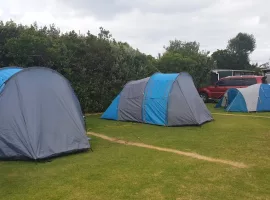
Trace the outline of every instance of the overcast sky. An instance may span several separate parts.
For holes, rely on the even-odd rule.
[[[218,49],[226,48],[227,41],[239,32],[245,32],[254,35],[257,41],[257,46],[251,57],[252,61],[261,63],[269,61],[270,55],[270,14],[269,10],[270,4],[270,0],[131,0],[46,0],[42,1],[34,0],[10,0],[6,1],[2,0],[0,4],[0,19],[6,21],[10,19],[25,24],[30,24],[36,21],[40,25],[46,25],[54,23],[63,31],[74,30],[84,33],[88,30],[94,34],[98,34],[100,25],[109,30],[115,39],[127,42],[134,47],[145,53],[155,56],[160,52],[163,53],[163,46],[168,44],[169,40],[177,39],[185,41],[193,41],[195,40],[201,44],[201,49],[208,50],[212,52]]]

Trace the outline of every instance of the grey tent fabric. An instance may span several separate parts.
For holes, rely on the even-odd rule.
[[[189,106],[189,103],[184,95],[180,85],[179,84],[178,80],[176,80],[173,84],[169,100],[168,109],[168,125],[171,126],[181,125],[183,124],[188,125],[197,124],[196,119],[193,114],[192,111]]]
[[[32,67],[23,70],[12,76],[7,82],[4,89],[0,94],[0,159],[31,159],[38,160],[58,156],[64,154],[90,149],[90,144],[87,137],[84,122],[83,116],[79,102],[75,94],[68,81],[60,74],[48,68]]]
[[[210,112],[202,100],[197,91],[192,79],[190,75],[186,73],[180,73],[173,84],[169,100],[168,109],[168,122],[169,126],[186,125],[198,124],[202,124],[205,122],[212,121],[212,116]]]
[[[144,96],[144,90],[149,79],[149,77],[143,79],[129,82],[126,85],[121,93],[119,104],[118,112],[120,122],[121,121],[134,121],[143,122],[143,118],[142,113],[141,106],[143,102]]]

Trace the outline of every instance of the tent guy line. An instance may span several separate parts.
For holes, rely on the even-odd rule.
[[[174,149],[166,148],[150,145],[143,143],[131,142],[107,136],[102,134],[91,132],[87,132],[87,134],[93,136],[104,139],[105,140],[120,144],[124,144],[125,145],[141,147],[149,149],[151,149],[159,151],[175,153],[175,154],[182,155],[193,158],[210,162],[225,164],[238,168],[245,168],[249,167],[245,164],[237,162],[226,160],[213,158],[205,156],[195,153],[190,152],[186,152]]]

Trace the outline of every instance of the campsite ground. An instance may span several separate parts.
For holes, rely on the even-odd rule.
[[[239,162],[246,164],[248,168],[240,168],[220,163],[214,163],[168,152],[162,152],[150,149],[119,144],[104,140],[98,137],[92,137],[93,152],[84,153],[62,157],[46,163],[20,162],[0,162],[0,198],[5,200],[14,199],[64,199],[69,200],[74,199],[78,200],[91,199],[156,199],[177,199],[181,200],[192,199],[253,199],[270,199],[270,122],[270,113],[226,115],[224,111],[213,109],[214,104],[208,104],[208,108],[212,111],[215,121],[206,124],[201,127],[180,127],[168,128],[141,124],[102,120],[97,115],[87,116],[87,124],[90,131],[129,141],[143,143],[190,152],[195,152],[205,156]],[[261,118],[256,116],[266,116]]]

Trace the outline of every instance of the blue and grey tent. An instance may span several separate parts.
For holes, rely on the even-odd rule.
[[[255,84],[245,88],[234,88],[228,89],[224,95],[215,106],[217,108],[223,107],[226,111],[231,112],[253,112],[270,111],[270,85],[268,84]]]
[[[123,121],[130,121],[151,124],[165,126],[199,125],[214,119],[199,95],[195,87],[191,76],[187,73],[183,72],[184,73],[174,73],[170,74],[156,73],[149,77],[139,80],[131,81],[126,84],[122,90],[103,114],[101,118],[103,119],[107,119]]]
[[[79,102],[68,80],[55,71],[48,68],[38,67],[32,67],[23,69],[17,68],[4,68],[0,69],[0,85],[2,89],[0,92],[0,159],[30,159],[37,160],[49,158],[69,153],[77,152],[89,149],[90,145],[86,133],[83,116]]]

